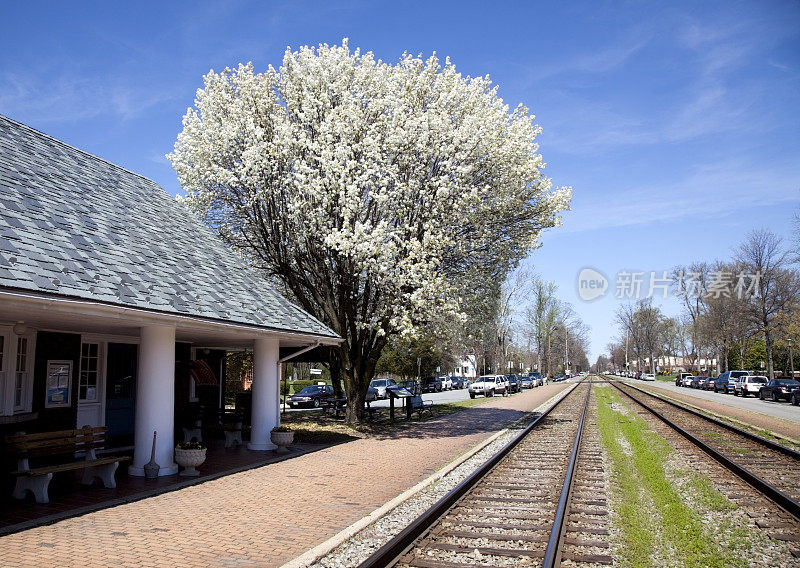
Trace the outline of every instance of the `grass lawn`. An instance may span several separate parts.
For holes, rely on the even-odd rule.
[[[380,409],[376,414],[376,420],[350,427],[343,419],[343,414],[338,418],[331,414],[324,412],[288,412],[281,415],[281,423],[292,428],[295,432],[295,441],[302,443],[338,443],[358,438],[368,437],[372,435],[380,435],[421,422],[462,411],[467,408],[483,404],[493,399],[491,398],[478,397],[478,398],[455,402],[434,404],[429,412],[424,412],[421,416],[414,412],[410,423],[405,417],[405,410],[399,407],[395,409],[397,419],[395,423],[389,422],[389,409]]]
[[[660,436],[651,430],[609,386],[596,389],[598,405],[598,420],[602,441],[611,461],[612,479],[612,496],[618,529],[618,552],[621,567],[655,567],[667,565],[678,565],[690,568],[748,566],[747,561],[741,557],[743,545],[749,547],[749,539],[733,539],[733,542],[721,543],[708,538],[714,516],[731,509],[733,505],[705,478],[688,473],[683,483],[675,484],[681,472],[670,471],[669,463],[672,447]],[[691,500],[686,499],[686,495],[694,495]]]

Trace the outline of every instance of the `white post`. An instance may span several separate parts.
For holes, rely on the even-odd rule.
[[[269,450],[278,448],[270,440],[270,430],[279,424],[279,343],[278,339],[258,338],[254,343],[253,377],[252,392],[251,425],[251,439],[248,445],[249,450]]]
[[[171,326],[147,326],[141,328],[141,338],[139,349],[136,393],[134,453],[133,463],[128,470],[131,475],[144,476],[144,465],[150,461],[152,448],[153,432],[157,432],[155,459],[160,467],[159,476],[171,475],[177,473],[179,467],[174,462],[174,414],[175,362],[175,328]]]

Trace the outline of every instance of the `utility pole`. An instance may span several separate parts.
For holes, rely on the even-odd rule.
[[[629,333],[627,329],[626,331],[625,354],[625,370],[627,375],[627,373],[629,364],[628,359],[628,347]]]
[[[568,355],[568,332],[566,324],[564,327],[565,335],[565,377],[568,373],[569,362]]]

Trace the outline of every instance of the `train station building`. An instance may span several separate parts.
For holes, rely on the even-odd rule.
[[[225,245],[209,228],[154,182],[0,115],[0,433],[51,431],[94,425],[107,426],[110,443],[134,448],[129,474],[143,475],[143,467],[150,459],[154,433],[160,476],[177,472],[172,451],[182,428],[198,409],[213,414],[224,408],[225,360],[228,352],[252,350],[254,357],[249,449],[272,450],[268,432],[279,423],[279,362],[302,350],[339,344],[341,340],[333,331],[285,298],[271,282]]]

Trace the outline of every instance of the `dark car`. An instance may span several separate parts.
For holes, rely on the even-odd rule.
[[[800,405],[800,389],[794,389],[791,396],[790,401],[792,405],[796,406]]]
[[[790,379],[772,379],[759,389],[759,398],[762,400],[769,397],[772,401],[776,402],[782,399],[790,401],[792,396],[793,390],[800,389],[800,382]]]
[[[451,376],[452,389],[461,389],[465,388],[464,383],[464,378],[462,377],[453,376],[452,378]]]
[[[709,377],[705,376],[700,376],[694,378],[692,382],[692,387],[694,388],[706,390],[710,381],[714,380]]]
[[[429,377],[423,380],[422,387],[423,392],[441,392],[442,388],[442,384],[441,380],[437,377]]]
[[[521,391],[520,381],[516,374],[509,374],[505,376],[509,383],[509,394],[517,393]]]
[[[412,380],[408,380],[410,381],[405,381],[400,385],[407,390],[415,396],[422,393],[422,386],[419,381]]]
[[[321,406],[322,401],[329,399],[334,397],[334,390],[332,385],[310,385],[304,388],[300,391],[289,397],[288,401],[291,407],[295,408],[303,406],[318,408]]]

